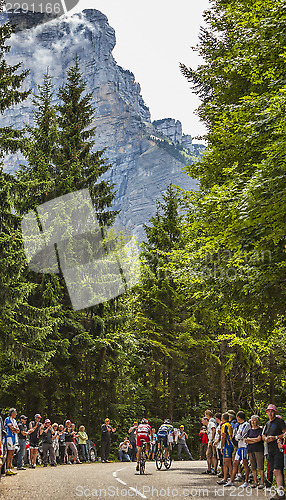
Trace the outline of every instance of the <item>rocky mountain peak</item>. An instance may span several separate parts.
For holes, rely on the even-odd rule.
[[[24,85],[37,93],[37,84],[42,84],[43,76],[48,66],[56,91],[66,79],[66,70],[73,62],[76,56],[80,59],[80,66],[87,85],[86,91],[92,93],[92,104],[95,114],[94,123],[96,127],[95,148],[100,149],[106,148],[108,159],[113,167],[104,175],[115,183],[116,195],[115,209],[120,209],[120,222],[126,227],[132,230],[142,239],[143,235],[142,225],[154,214],[156,201],[170,183],[189,189],[195,186],[195,182],[182,172],[182,167],[196,159],[191,153],[191,149],[184,149],[182,142],[183,138],[181,123],[172,119],[165,119],[151,124],[150,111],[141,94],[141,89],[132,72],[119,66],[114,59],[112,53],[116,40],[114,29],[109,24],[106,16],[98,10],[88,9],[80,13],[44,21],[42,16],[31,12],[21,14],[17,22],[17,31],[8,42],[12,49],[7,55],[8,63],[15,64],[22,60],[22,69],[31,69]],[[2,118],[3,125],[12,123],[19,128],[33,123],[33,108],[31,98],[7,111]],[[6,169],[15,170],[23,159],[14,155],[6,160]],[[15,21],[13,14],[9,14],[11,23]],[[5,15],[1,14],[0,21],[5,22]],[[176,143],[181,146],[178,150]]]

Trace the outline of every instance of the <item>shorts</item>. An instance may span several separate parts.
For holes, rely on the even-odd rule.
[[[166,449],[168,446],[168,438],[167,434],[160,434],[160,432],[157,436],[158,440],[158,443],[162,441],[163,443],[163,445]]]
[[[157,443],[151,445],[151,453],[155,453],[156,451],[156,444]],[[286,458],[286,455],[285,456]]]
[[[7,448],[8,452],[10,450],[14,451],[15,449],[15,442],[12,437],[7,437],[6,440]]]
[[[284,455],[282,452],[278,451],[274,453],[268,453],[268,458],[269,468],[272,473],[273,471],[274,470],[281,470],[282,472],[284,465]]]
[[[223,458],[232,458],[233,449],[234,449],[233,445],[225,445],[222,451],[223,453]]]
[[[216,451],[216,447],[214,445],[210,444],[209,443],[207,449],[206,453],[206,457],[207,459],[216,458],[217,456]]]
[[[38,449],[39,447],[39,442],[30,442],[29,445],[29,449]]]
[[[256,469],[263,470],[264,468],[264,452],[260,452],[262,451],[258,452],[249,452],[249,457],[252,471],[253,470],[258,470]]]
[[[150,435],[148,434],[139,434],[138,436],[137,434],[137,439],[136,443],[138,447],[141,447],[142,446],[144,441],[147,443],[151,442],[150,441]]]
[[[238,448],[235,455],[235,460],[238,461],[244,460],[248,458],[247,448],[245,447],[240,447],[242,448]]]

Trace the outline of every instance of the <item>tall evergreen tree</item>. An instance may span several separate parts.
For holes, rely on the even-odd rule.
[[[22,242],[20,223],[20,218],[15,209],[16,201],[17,182],[14,177],[4,172],[1,166],[0,177],[0,196],[1,204],[0,227],[0,255],[1,261],[0,284],[1,291],[0,296],[0,369],[2,382],[1,387],[1,399],[3,405],[11,405],[11,398],[15,399],[15,384],[18,384],[18,395],[22,394],[28,375],[44,367],[51,354],[46,343],[47,336],[51,332],[54,321],[49,310],[40,310],[29,302],[36,286],[28,279],[26,271],[26,262]],[[12,105],[24,101],[30,92],[19,90],[28,71],[17,73],[21,64],[10,66],[5,59],[5,54],[10,48],[5,44],[12,32],[10,25],[5,25],[0,28],[0,110],[2,114]],[[6,151],[16,151],[21,145],[22,131],[16,131],[11,127],[0,128],[0,145],[2,157]]]
[[[54,158],[57,182],[56,191],[59,196],[74,190],[88,188],[100,221],[104,224],[110,224],[114,219],[116,213],[104,210],[111,207],[114,198],[111,182],[99,178],[108,170],[109,166],[103,157],[103,151],[92,151],[94,144],[95,127],[92,126],[94,115],[91,102],[92,94],[85,92],[86,84],[83,80],[78,58],[76,57],[74,65],[67,70],[67,81],[60,89],[58,95],[61,101],[57,108],[58,112],[59,134],[58,147]]]

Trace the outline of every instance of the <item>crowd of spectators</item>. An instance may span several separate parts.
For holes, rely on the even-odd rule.
[[[8,415],[4,422],[4,430],[6,437],[7,454],[6,461],[6,475],[11,476],[16,474],[12,466],[15,450],[17,447],[17,470],[25,470],[23,460],[25,455],[27,439],[29,438],[29,468],[35,469],[37,460],[39,447],[41,441],[43,466],[47,467],[49,462],[51,467],[56,467],[57,463],[66,464],[71,464],[72,457],[74,463],[82,463],[79,458],[77,445],[78,445],[84,461],[88,462],[89,460],[87,445],[88,436],[82,424],[76,432],[75,425],[70,420],[66,420],[64,424],[52,423],[48,418],[41,422],[42,418],[38,412],[34,417],[27,426],[28,417],[23,414],[17,423],[17,412],[15,408],[10,408]],[[0,465],[2,465],[2,459],[3,453],[1,439],[0,441]]]
[[[273,474],[276,481],[276,491],[270,499],[275,500],[284,500],[284,468],[286,468],[286,425],[282,417],[277,414],[277,409],[275,405],[269,404],[266,411],[269,420],[263,428],[260,424],[260,416],[252,415],[248,422],[244,411],[235,412],[231,410],[222,414],[217,412],[213,417],[211,410],[207,410],[202,420],[202,427],[199,434],[201,458],[207,458],[207,470],[202,474],[218,475],[218,484],[226,488],[235,486],[235,481],[242,481],[241,488],[253,487],[258,489],[271,488],[273,481]],[[267,473],[266,478],[263,470],[266,465]],[[250,472],[254,483],[249,482]],[[220,473],[218,473],[218,465],[220,465]],[[242,479],[242,469],[244,473],[244,479]]]

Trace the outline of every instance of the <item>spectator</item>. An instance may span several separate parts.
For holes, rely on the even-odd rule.
[[[54,450],[56,462],[58,462],[59,452],[59,436],[58,425],[59,424],[55,423],[52,425],[53,435],[53,442],[52,442]]]
[[[177,441],[178,447],[178,460],[182,460],[181,455],[181,454],[183,450],[185,451],[187,455],[189,460],[194,460],[191,454],[187,445],[186,440],[188,439],[188,435],[187,434],[184,430],[184,425],[181,425],[179,429],[178,438],[178,443]]]
[[[223,456],[223,466],[224,478],[216,483],[224,486],[227,482],[228,475],[232,475],[232,455],[234,447],[232,439],[233,429],[229,421],[229,413],[223,413],[221,419],[222,424],[221,429],[221,449]]]
[[[203,460],[206,459],[206,453],[208,441],[207,432],[207,427],[206,425],[202,425],[201,429],[198,435],[199,437],[199,441],[200,445],[199,450],[199,460]]]
[[[247,443],[247,449],[254,481],[253,488],[257,487],[260,489],[264,488],[264,447],[262,439],[262,427],[259,426],[260,418],[256,415],[252,415],[250,422],[251,422],[251,429],[249,429],[245,442]],[[260,472],[260,485],[258,485],[257,478],[257,468]]]
[[[214,445],[216,449],[217,453],[217,457],[221,468],[221,473],[217,476],[221,478],[224,477],[223,470],[223,457],[221,451],[221,424],[222,426],[221,418],[222,414],[220,413],[216,413],[215,416],[215,420],[217,425],[216,430],[214,441]]]
[[[138,422],[136,420],[130,428],[128,432],[131,449],[130,457],[133,463],[134,462],[136,461],[136,454],[137,450],[136,441],[136,431],[138,426]]]
[[[202,419],[202,424],[207,426],[208,443],[206,455],[208,467],[207,471],[204,471],[203,474],[214,474],[215,476],[217,469],[217,459],[216,450],[213,445],[214,439],[215,438],[216,426],[214,422],[214,419],[210,420],[207,416]],[[212,468],[213,466],[213,470],[212,472]]]
[[[119,458],[120,462],[130,462],[130,457],[128,453],[128,451],[130,447],[130,443],[127,437],[125,437],[123,442],[120,443],[119,448]]]
[[[17,424],[16,419],[17,412],[15,408],[9,408],[8,416],[5,420],[4,425],[6,433],[7,456],[6,461],[6,475],[9,476],[17,474],[12,469],[12,462],[14,454],[16,441],[16,437],[19,432],[19,429]]]
[[[157,441],[157,436],[155,428],[153,428],[152,431],[151,447],[150,448],[149,460],[154,460],[155,455],[156,451]]]
[[[65,450],[65,459],[66,461],[70,466],[71,462],[71,455],[68,455],[68,451],[69,451],[74,454],[76,462],[80,464],[81,463],[78,456],[78,452],[74,442],[73,439],[75,432],[72,428],[72,425],[70,420],[66,420],[65,425],[66,425],[65,430],[65,443],[66,441]]]
[[[233,454],[235,456],[237,450],[237,446],[238,444],[236,439],[236,435],[239,424],[237,421],[236,417],[236,413],[232,410],[228,410],[229,417],[229,421],[233,429],[233,436],[232,438],[234,447]],[[238,466],[238,471],[235,479],[239,481],[242,481],[241,468],[240,463]]]
[[[50,465],[52,466],[56,466],[55,454],[53,444],[53,436],[54,434],[50,419],[46,419],[42,428],[42,439],[43,457],[43,461],[44,467],[47,467],[48,463],[48,455],[49,453]]]
[[[111,438],[112,434],[116,431],[116,428],[112,428],[110,424],[110,420],[106,417],[104,424],[102,424],[101,429],[101,460],[104,464],[109,462],[109,458],[111,442]]]
[[[29,432],[26,424],[27,420],[27,416],[23,415],[21,415],[20,420],[19,424],[18,422],[19,432],[18,437],[19,449],[17,461],[17,470],[26,470],[24,466],[23,465],[23,460],[26,450],[26,445],[27,437],[29,434]]]
[[[249,431],[251,428],[249,423],[245,419],[245,414],[243,411],[239,411],[236,416],[239,426],[237,429],[236,438],[238,443],[238,447],[233,464],[232,473],[230,479],[224,487],[234,486],[233,482],[240,463],[242,461],[244,466],[245,476],[245,481],[241,487],[245,488],[249,486],[248,482],[249,472],[248,462],[247,447],[245,440]]]
[[[42,434],[42,427],[40,422],[41,418],[42,418],[40,414],[35,414],[34,418],[35,420],[30,422],[29,427],[30,436],[29,445],[30,464],[29,467],[35,469],[36,465],[37,453],[38,452],[40,435]]]
[[[65,435],[63,423],[59,425],[58,433],[59,451],[59,453],[60,463],[63,464],[65,463],[65,443],[66,445],[65,439]]]
[[[87,445],[88,436],[86,432],[85,431],[85,426],[81,425],[79,428],[78,437],[79,446],[83,461],[85,462],[89,462],[89,457]]]
[[[277,494],[273,497],[273,500],[281,500],[285,499],[285,496],[283,486],[283,477],[284,459],[283,455],[280,451],[277,443],[278,439],[282,439],[286,431],[286,427],[284,421],[280,418],[277,417],[277,410],[275,405],[269,404],[266,410],[269,420],[265,426],[263,430],[262,439],[267,443],[268,449],[268,460],[269,464],[270,472],[273,471],[276,480],[277,488]]]

